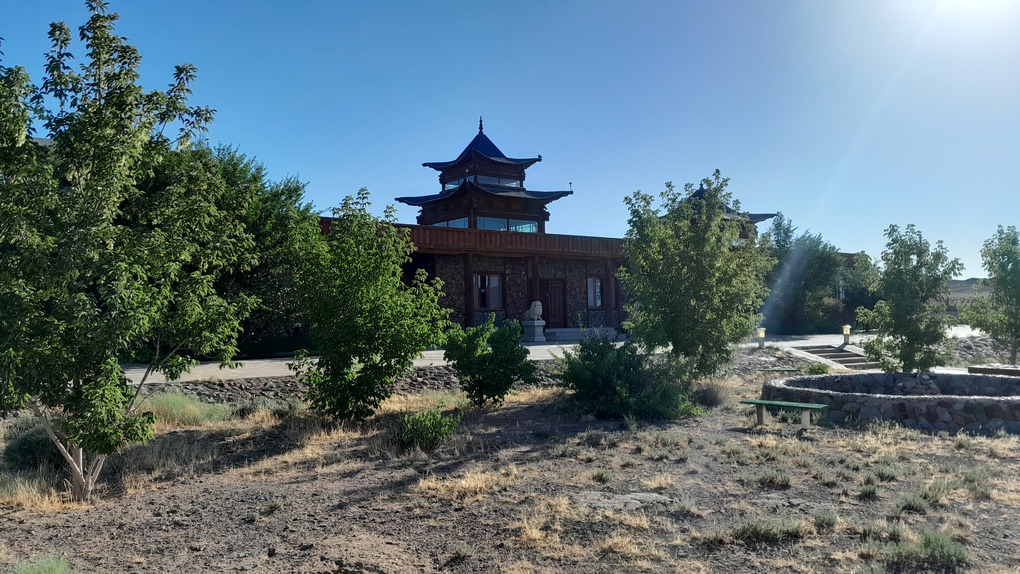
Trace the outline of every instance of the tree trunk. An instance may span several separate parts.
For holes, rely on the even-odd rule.
[[[47,434],[67,463],[70,475],[69,484],[74,501],[85,502],[89,501],[97,479],[105,461],[107,455],[96,455],[90,462],[82,448],[69,442],[66,446],[56,434],[52,422],[39,402],[33,400],[28,403],[32,411],[41,422]]]

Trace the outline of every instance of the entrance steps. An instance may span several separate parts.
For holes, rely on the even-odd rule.
[[[836,363],[845,368],[857,370],[876,369],[880,367],[878,363],[870,361],[861,353],[857,351],[843,346],[837,347],[829,345],[816,345],[812,346],[799,346],[794,348]]]

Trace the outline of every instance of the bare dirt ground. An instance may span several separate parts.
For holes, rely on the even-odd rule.
[[[378,417],[360,426],[334,427],[307,413],[281,421],[264,414],[191,428],[161,429],[153,443],[129,449],[113,460],[97,503],[74,506],[51,494],[10,496],[0,504],[0,567],[47,553],[65,556],[75,572],[265,572],[378,573],[429,572],[884,572],[1020,572],[1020,441],[1015,437],[930,436],[892,427],[799,430],[793,416],[752,430],[753,410],[736,402],[759,394],[763,368],[804,365],[804,360],[775,348],[742,351],[725,377],[706,386],[722,402],[700,417],[664,425],[578,420],[556,407],[560,391],[544,386],[515,392],[500,409],[468,410],[459,431],[434,453],[400,453],[388,439],[387,430],[402,413],[441,403],[448,410],[463,400],[455,394],[432,391],[392,398]]]

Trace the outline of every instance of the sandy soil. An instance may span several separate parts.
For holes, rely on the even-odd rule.
[[[557,392],[544,387],[521,391],[498,409],[468,411],[458,433],[434,453],[400,453],[388,440],[386,431],[403,410],[415,410],[438,398],[435,393],[394,398],[379,417],[359,427],[334,428],[311,416],[279,421],[266,418],[220,423],[211,427],[163,430],[152,444],[132,448],[112,463],[98,502],[85,506],[37,502],[0,506],[0,566],[44,554],[62,554],[77,572],[268,572],[377,573],[430,572],[778,572],[954,571],[923,551],[926,535],[938,533],[967,552],[962,570],[1017,573],[1020,446],[1016,437],[937,437],[892,428],[848,429],[815,428],[800,434],[796,423],[777,420],[752,430],[753,409],[737,404],[739,398],[757,396],[762,380],[761,368],[802,365],[804,360],[777,349],[743,351],[725,378],[709,386],[723,401],[704,416],[661,426],[578,420],[557,409]]]

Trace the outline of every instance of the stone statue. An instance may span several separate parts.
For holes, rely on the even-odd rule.
[[[537,321],[541,320],[541,316],[543,311],[543,307],[541,301],[535,301],[531,303],[530,308],[524,314],[524,320],[529,321]]]

